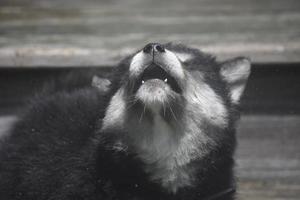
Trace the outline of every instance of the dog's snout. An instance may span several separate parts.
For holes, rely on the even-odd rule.
[[[147,44],[143,49],[143,52],[146,53],[152,53],[157,52],[161,53],[165,52],[164,46],[162,44],[156,43],[151,43]]]

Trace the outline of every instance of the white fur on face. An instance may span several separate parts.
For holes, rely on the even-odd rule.
[[[147,107],[151,108],[155,106],[156,107],[157,105],[160,106],[167,103],[169,97],[168,96],[172,95],[172,92],[170,86],[161,80],[157,79],[151,79],[142,84],[138,90],[136,94],[136,98],[142,101]]]
[[[184,79],[185,77],[183,68],[177,56],[172,52],[166,49],[165,48],[165,52],[155,54],[154,58],[154,62],[158,64],[173,76],[180,79]],[[153,55],[151,54],[143,53],[145,52],[141,51],[135,55],[132,59],[129,70],[130,72],[130,76],[137,76],[141,74],[144,70],[153,60]]]
[[[130,76],[135,76],[135,77],[141,74],[146,67],[151,63],[153,58],[150,54],[146,54],[142,51],[141,51],[138,53],[133,57],[129,68]]]
[[[191,75],[187,75],[189,76],[187,84],[187,88],[184,95],[189,103],[186,105],[191,105],[195,108],[199,109],[200,115],[207,118],[211,123],[221,127],[225,127],[227,124],[227,119],[228,113],[223,101],[222,100],[214,91],[210,86],[203,81],[202,75],[198,72],[193,72],[193,73],[194,77],[192,77]],[[197,81],[193,78],[197,77]]]
[[[185,62],[193,58],[193,55],[192,55],[188,53],[179,52],[175,52],[176,57],[178,57],[178,58],[181,62]]]
[[[172,52],[166,49],[165,48],[165,52],[157,55],[155,58],[155,61],[159,64],[168,72],[169,72],[175,77],[180,79],[184,79],[185,77],[184,71],[182,66],[176,55]]]
[[[102,130],[104,130],[112,128],[122,128],[126,117],[126,111],[125,113],[126,107],[126,106],[124,94],[124,89],[122,88],[120,88],[111,99],[109,106],[108,106],[106,111],[105,116],[103,119]]]
[[[172,76],[176,78],[176,80],[183,81],[185,77],[184,70],[181,64],[176,55],[165,48],[165,52],[152,54],[146,53],[142,51],[138,52],[132,59],[129,70],[130,72],[130,77],[137,77],[153,62],[157,64],[161,67],[168,73]],[[136,98],[142,101],[146,106],[151,107],[157,107],[158,104],[162,104],[167,102],[170,95],[172,96],[172,90],[168,84],[158,79],[153,79],[145,81],[143,84],[138,90],[136,94]]]

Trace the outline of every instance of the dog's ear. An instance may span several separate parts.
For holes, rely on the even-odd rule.
[[[104,92],[108,91],[110,84],[111,86],[111,82],[110,80],[105,78],[99,77],[96,75],[94,75],[92,79],[92,83],[91,84],[92,86],[97,88],[101,91]]]
[[[250,60],[247,58],[242,57],[238,57],[221,63],[220,72],[221,76],[227,83],[230,90],[230,95],[231,99],[234,104],[238,104],[242,94],[245,88],[248,78],[250,74],[251,66]]]

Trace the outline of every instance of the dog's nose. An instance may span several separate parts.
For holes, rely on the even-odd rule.
[[[158,43],[150,43],[148,44],[143,48],[143,52],[146,53],[158,52],[160,53],[165,52],[165,50],[163,46],[164,45],[162,45]]]

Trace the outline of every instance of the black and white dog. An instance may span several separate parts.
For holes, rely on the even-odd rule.
[[[37,95],[12,129],[8,137],[2,139],[0,157],[0,199],[44,200],[77,200],[177,200],[234,199],[233,153],[236,145],[235,132],[235,125],[239,116],[237,108],[250,72],[250,61],[242,57],[218,63],[215,58],[200,51],[183,45],[150,43],[141,50],[123,60],[116,68],[107,90],[89,85],[49,93],[45,92]]]

